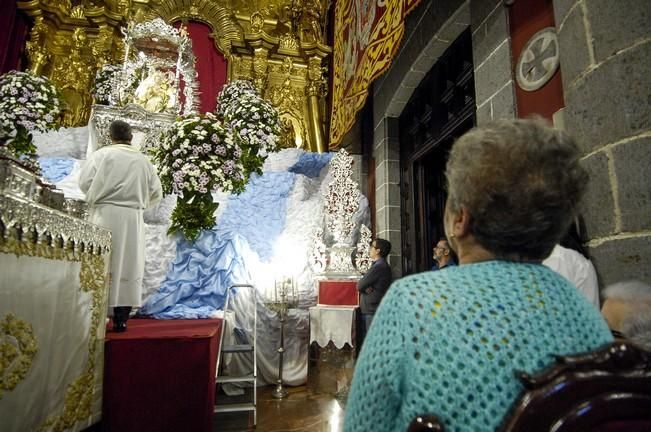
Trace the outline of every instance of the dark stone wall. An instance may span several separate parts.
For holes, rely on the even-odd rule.
[[[651,48],[651,8],[648,0],[553,0],[561,54],[561,66],[566,106],[564,116],[565,129],[579,139],[584,154],[583,162],[592,177],[586,198],[582,204],[582,214],[585,219],[589,250],[599,274],[601,286],[627,279],[638,279],[651,283],[651,187],[648,180],[648,167],[651,160]]]

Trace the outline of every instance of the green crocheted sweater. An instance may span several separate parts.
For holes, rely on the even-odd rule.
[[[344,432],[389,431],[404,431],[414,416],[421,414],[434,414],[441,418],[447,431],[492,431],[497,428],[523,388],[512,371],[536,372],[553,363],[553,354],[564,355],[590,351],[613,340],[610,331],[598,311],[566,280],[543,265],[492,261],[448,268],[442,271],[421,273],[398,280],[390,287],[377,312],[357,363],[346,409]]]

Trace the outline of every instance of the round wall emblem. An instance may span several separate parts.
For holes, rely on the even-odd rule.
[[[525,45],[522,50],[516,65],[516,81],[521,88],[526,91],[534,91],[540,89],[552,78],[559,66],[559,49],[555,27],[547,27],[534,34]]]

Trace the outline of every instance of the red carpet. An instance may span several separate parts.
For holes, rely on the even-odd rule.
[[[215,369],[221,331],[222,320],[165,320],[129,319],[126,333],[115,333],[107,330],[106,338],[102,430],[126,432],[131,431],[206,431],[211,432],[215,389]]]

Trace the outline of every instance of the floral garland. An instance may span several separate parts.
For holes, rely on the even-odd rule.
[[[235,80],[225,85],[218,96],[217,101],[217,116],[224,117],[226,109],[230,107],[240,99],[245,96],[253,95],[259,97],[259,94],[252,82],[245,80]]]
[[[0,77],[0,143],[4,142],[7,149],[17,157],[34,154],[36,150],[32,137],[32,131],[45,132],[51,129],[57,129],[61,113],[61,101],[56,88],[48,78],[27,72],[11,71]]]
[[[109,105],[115,93],[115,87],[119,79],[119,75],[122,69],[120,66],[116,65],[107,64],[97,71],[93,88],[92,89],[92,94],[96,104],[105,105]]]
[[[153,150],[153,156],[159,167],[159,173],[165,194],[175,193],[178,197],[168,234],[180,232],[189,240],[194,241],[203,229],[212,229],[215,223],[214,214],[218,204],[213,202],[211,191],[216,190],[238,194],[243,192],[252,172],[261,173],[261,169],[269,153],[279,151],[280,122],[278,110],[261,96],[249,81],[235,81],[225,86],[218,98],[219,107],[216,114],[208,113],[202,116],[195,115],[179,120],[163,133],[160,146]]]
[[[214,114],[208,113],[203,116],[192,116],[177,122],[165,132],[160,146],[154,154],[154,158],[159,167],[159,175],[165,193],[175,193],[178,197],[176,207],[172,214],[172,223],[168,231],[169,235],[181,231],[188,240],[195,240],[202,229],[211,229],[215,223],[214,213],[218,205],[212,201],[211,191],[215,189],[238,194],[244,190],[246,174],[241,160],[242,152],[240,139],[229,127],[224,125]]]
[[[243,151],[243,163],[247,171],[260,174],[262,166],[269,153],[279,151],[280,147],[281,124],[278,110],[268,101],[262,98],[250,81],[238,80],[225,86],[218,99],[218,114],[223,116],[225,123],[229,124],[239,135],[244,142]]]

